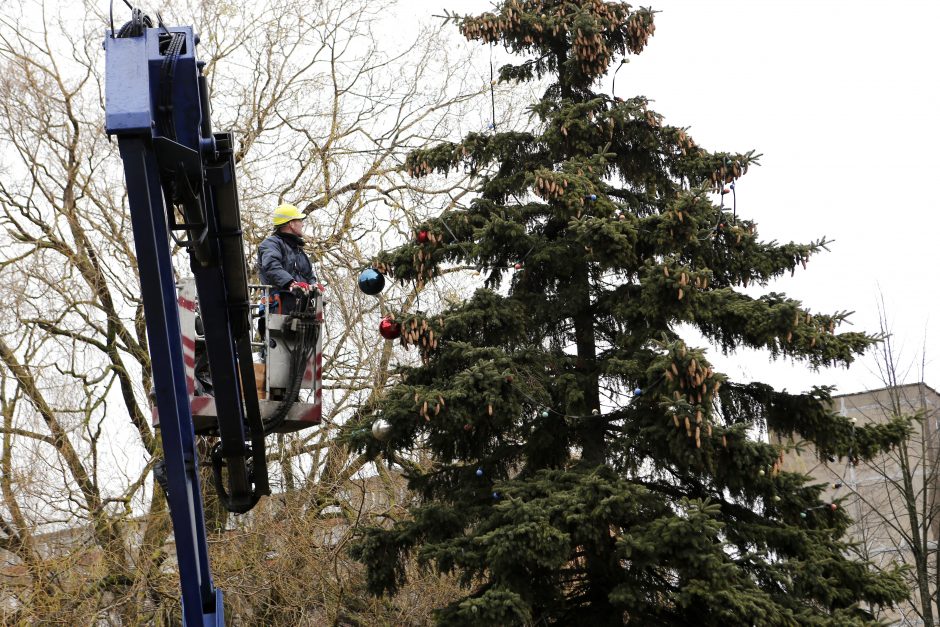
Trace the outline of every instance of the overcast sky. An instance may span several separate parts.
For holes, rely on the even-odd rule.
[[[761,167],[752,169],[737,185],[738,214],[756,221],[762,239],[806,241],[824,236],[835,240],[829,253],[813,258],[807,269],[766,288],[749,288],[747,292],[784,291],[814,311],[855,310],[852,329],[878,331],[878,300],[883,293],[892,332],[908,367],[907,381],[918,381],[921,355],[926,348],[926,383],[940,389],[940,301],[937,180],[940,167],[940,89],[938,81],[940,1],[900,0],[891,3],[839,0],[743,1],[649,0],[657,12],[656,33],[645,51],[618,72],[616,87],[618,96],[645,95],[670,124],[689,127],[693,137],[707,149],[762,152]],[[881,387],[872,356],[860,359],[853,367],[812,373],[787,361],[771,364],[763,354],[749,353],[728,359],[711,353],[714,361],[733,378],[762,380],[797,392],[818,384],[837,384],[839,393]],[[487,0],[422,0],[407,3],[406,18],[449,10],[473,14],[491,8]]]

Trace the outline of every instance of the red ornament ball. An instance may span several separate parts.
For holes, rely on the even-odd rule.
[[[388,317],[382,319],[379,326],[379,332],[382,337],[388,340],[393,340],[399,338],[401,334],[401,328],[399,323]]]
[[[831,503],[830,505],[830,509],[833,511],[835,511],[838,509],[838,505],[835,503]]]
[[[522,269],[523,265],[522,263],[515,263],[514,265],[514,269],[517,270],[518,270]]]
[[[417,232],[417,241],[422,244],[429,242],[429,232],[425,230],[422,230]]]

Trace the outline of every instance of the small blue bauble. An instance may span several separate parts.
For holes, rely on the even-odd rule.
[[[597,197],[595,194],[585,195],[585,199],[590,201],[594,201],[598,198]]]
[[[493,500],[499,500],[500,498],[500,494],[497,492],[493,492],[492,495]]]
[[[358,285],[360,290],[364,293],[371,296],[377,295],[383,290],[385,283],[385,278],[383,274],[370,267],[362,271],[358,279]]]
[[[640,396],[642,393],[642,389],[640,388],[636,388],[634,391],[634,395],[636,396]]]
[[[484,472],[482,468],[478,468],[475,472],[476,476],[478,477],[482,477],[484,474]]]

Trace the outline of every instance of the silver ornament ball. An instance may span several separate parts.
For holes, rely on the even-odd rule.
[[[380,441],[383,441],[387,439],[391,431],[391,424],[386,420],[381,418],[374,421],[372,425],[372,434],[374,438]]]

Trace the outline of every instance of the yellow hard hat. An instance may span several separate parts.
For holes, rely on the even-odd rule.
[[[302,219],[306,217],[297,207],[291,204],[282,204],[275,209],[272,215],[272,222],[274,226],[280,226],[293,220]]]

